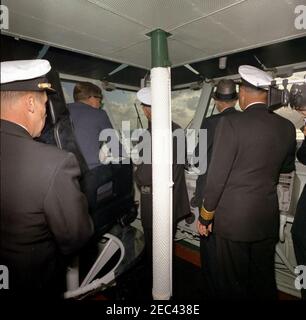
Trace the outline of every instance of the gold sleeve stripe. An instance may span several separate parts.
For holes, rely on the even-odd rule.
[[[201,217],[205,220],[212,220],[214,216],[215,211],[210,211],[206,210],[203,206],[200,211],[200,213]]]

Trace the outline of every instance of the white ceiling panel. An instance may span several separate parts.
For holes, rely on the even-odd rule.
[[[118,60],[126,62],[126,59],[134,64],[134,65],[141,64],[149,67],[151,63],[151,52],[150,41],[149,39],[145,41],[137,44],[128,48],[123,49],[113,53],[111,57],[115,60]],[[204,56],[206,53],[196,48],[192,48],[192,52],[190,46],[171,38],[169,38],[168,42],[169,58],[172,64],[172,65],[176,65],[182,61],[186,61],[188,60],[193,61],[199,56]]]
[[[244,42],[239,36],[228,29],[224,28],[224,26],[213,19],[213,17],[209,17],[195,22],[185,26],[179,29],[174,32],[174,36],[178,39],[186,44],[198,49],[205,53],[201,58],[206,58],[213,55],[220,54],[224,52],[228,52],[236,48],[240,48],[245,46]]]
[[[194,47],[206,52],[206,55],[201,57],[199,60],[206,59],[216,56],[220,56],[232,52],[240,51],[279,41],[300,36],[306,34],[305,30],[297,30],[294,25],[295,17],[294,9],[297,1],[281,0],[248,0],[236,6],[226,9],[211,16],[196,21],[177,29],[173,33],[176,38]]]
[[[138,65],[143,66],[147,68],[150,68],[151,62],[151,51],[150,42],[148,38],[144,41],[124,49],[113,52],[111,56],[113,60],[122,61],[122,62],[134,65]]]
[[[143,0],[2,0],[2,4],[8,6],[10,18],[9,30],[4,33],[79,52],[146,68],[150,68],[151,60],[150,42],[145,34],[157,28],[161,28],[173,35],[169,39],[169,53],[170,59],[175,66],[224,55],[232,52],[241,51],[284,40],[306,35],[306,30],[298,30],[293,26],[296,15],[294,11],[295,7],[306,1],[295,0]]]
[[[181,64],[183,60],[185,63],[183,64],[191,62],[197,59],[197,57],[201,56],[205,56],[208,54],[203,51],[196,48],[193,48],[189,45],[187,45],[183,42],[179,41],[174,38],[170,38],[168,42],[169,58],[172,64],[172,65],[176,65]]]
[[[45,21],[43,22],[39,19],[11,12],[10,15],[11,20],[10,25],[13,25],[14,34],[18,36],[24,36],[29,39],[36,40],[40,40],[44,43],[58,46],[59,47],[77,49],[76,51],[86,52],[90,47],[90,52],[97,55],[106,54],[118,48],[113,46],[111,42],[107,41],[102,38],[95,37],[84,33],[80,33],[70,29],[64,28],[62,26],[53,24]]]
[[[117,15],[103,9],[85,0],[51,0],[29,0],[25,1],[15,0],[3,1],[3,3],[8,5],[11,18],[10,21],[10,31],[15,33],[17,28],[19,33],[25,27],[32,28],[34,24],[37,30],[33,31],[38,36],[38,40],[45,40],[45,35],[51,33],[54,27],[61,37],[61,31],[66,32],[70,31],[72,35],[76,33],[89,38],[90,45],[86,49],[90,51],[92,47],[96,48],[95,41],[99,40],[106,45],[105,49],[101,46],[102,55],[109,52],[109,49],[114,50],[131,45],[133,43],[143,40],[143,32],[150,31],[137,24],[129,21]],[[82,36],[79,41],[74,42],[75,47],[82,46]],[[61,42],[69,41],[66,34],[62,37]],[[31,18],[33,21],[32,25],[30,22]],[[47,42],[52,42],[50,38]]]
[[[235,8],[231,8],[222,12],[218,13],[213,17],[215,22],[219,23],[243,40],[247,46],[262,45],[260,44],[270,43],[278,40],[297,36],[305,32],[305,30],[301,31],[296,29],[294,23],[296,16],[294,12],[296,5],[301,4],[300,0],[295,1],[283,0],[260,0],[252,1],[248,0]]]
[[[99,0],[87,0],[105,9],[127,18],[151,29],[160,28],[170,30],[195,19],[203,17],[227,7],[246,0],[175,0]]]

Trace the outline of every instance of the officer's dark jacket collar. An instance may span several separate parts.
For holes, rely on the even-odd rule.
[[[221,112],[221,114],[230,113],[234,111],[236,112],[237,111],[234,107],[230,107],[226,109]]]
[[[28,133],[26,129],[15,123],[5,120],[1,119],[1,123],[0,130],[1,134],[3,133],[22,137],[32,139],[31,135]]]

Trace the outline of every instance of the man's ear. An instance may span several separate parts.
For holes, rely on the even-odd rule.
[[[147,117],[147,114],[146,109],[143,105],[142,109],[145,116]]]
[[[145,107],[146,114],[149,116],[151,115],[151,108],[149,107]]]
[[[33,94],[29,93],[24,96],[24,102],[28,111],[28,112],[33,113],[34,113],[35,98]]]

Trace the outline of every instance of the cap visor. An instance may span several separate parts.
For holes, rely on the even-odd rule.
[[[47,88],[41,91],[46,91],[47,94],[56,94],[57,92],[55,89],[51,88]]]
[[[223,101],[227,101],[236,100],[238,99],[238,95],[237,93],[227,94],[228,95],[223,94],[219,94],[215,92],[212,96],[214,100]]]

